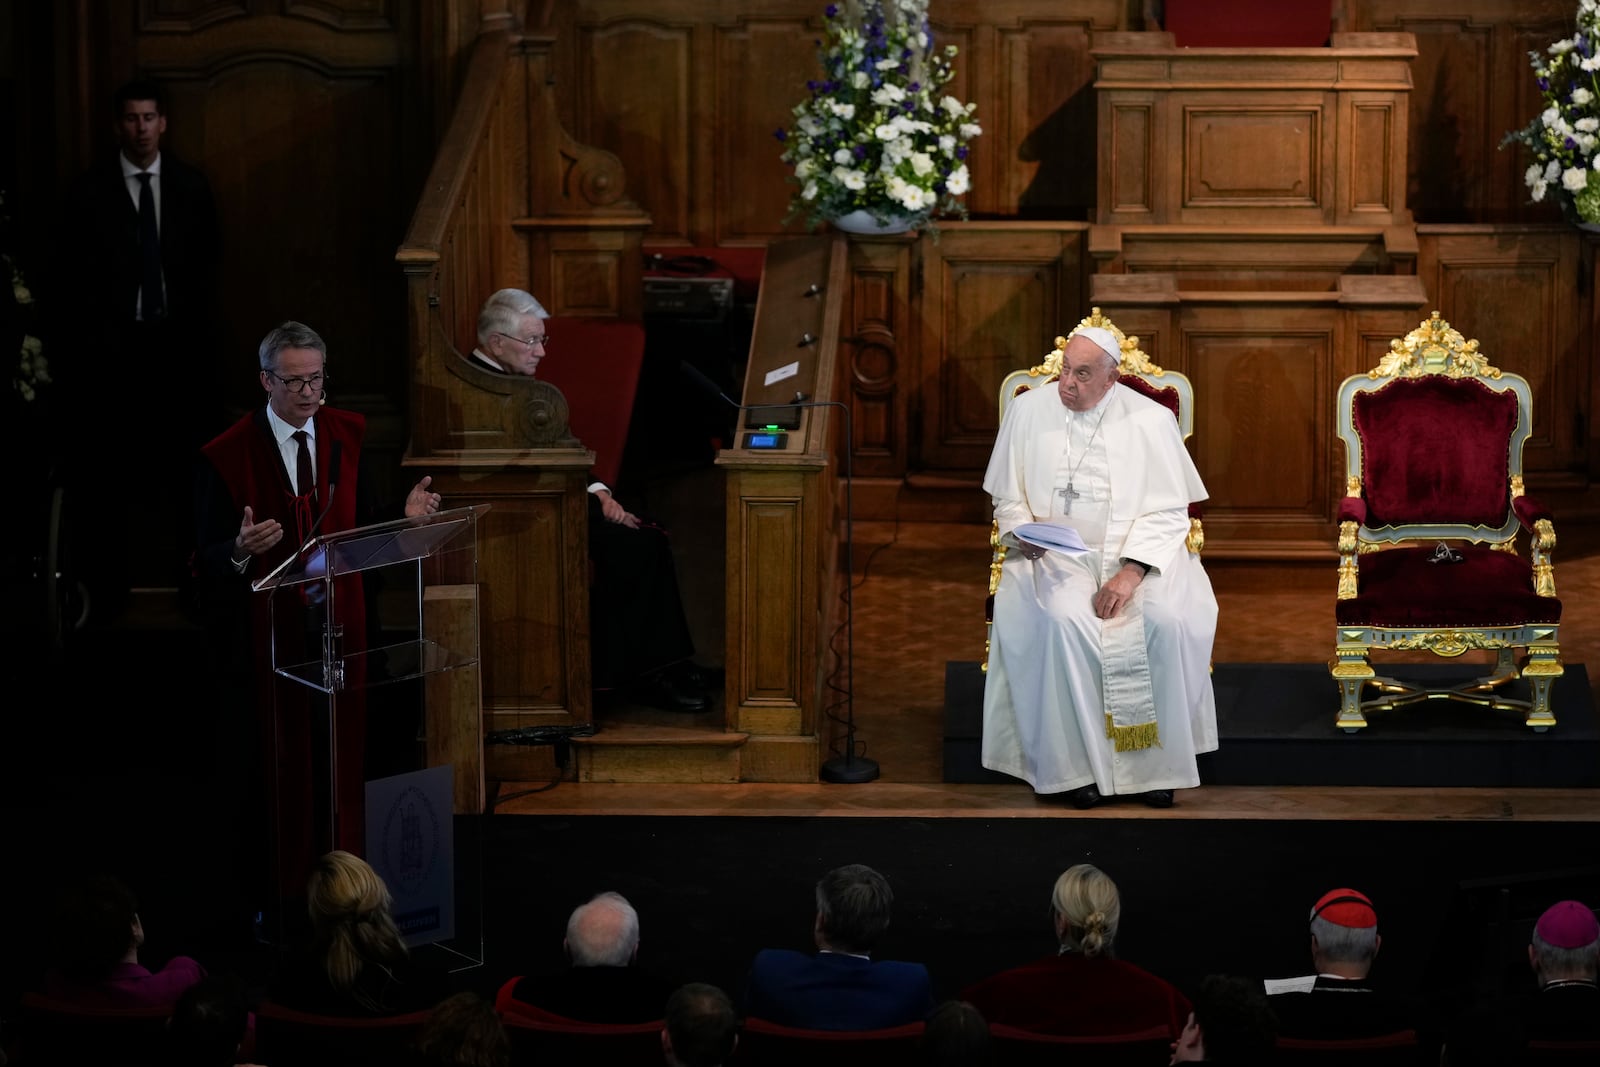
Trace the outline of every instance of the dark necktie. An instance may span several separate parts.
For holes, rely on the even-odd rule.
[[[313,492],[314,486],[313,466],[308,445],[308,433],[302,429],[292,433],[298,444],[296,480],[297,495],[308,496]]]
[[[139,207],[139,222],[141,317],[144,321],[157,321],[165,316],[160,240],[156,215],[154,195],[151,183],[152,175],[146,170],[137,174],[140,184]]]

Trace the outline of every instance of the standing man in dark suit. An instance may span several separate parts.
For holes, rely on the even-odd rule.
[[[127,518],[132,537],[122,555],[106,551],[100,534],[83,562],[101,564],[102,607],[113,613],[128,584],[173,585],[184,572],[188,552],[185,479],[149,478],[150,470],[188,470],[195,450],[222,427],[214,323],[220,246],[216,207],[206,176],[161,147],[169,123],[163,91],[155,82],[130,81],[114,94],[114,127],[119,153],[85,173],[70,191],[66,206],[64,259],[58,267],[58,318],[84,307],[96,308],[95,317],[57,323],[57,339],[68,352],[63,372],[75,385],[92,430],[85,443],[89,448],[74,481],[88,489],[97,509],[109,504]],[[158,389],[166,415],[151,420],[129,390]]]
[[[745,1015],[787,1026],[815,1030],[858,1031],[888,1028],[924,1020],[934,1007],[930,974],[920,963],[873,960],[872,951],[889,924],[893,896],[885,877],[866,865],[853,864],[831,870],[816,884],[815,955],[780,949],[761,950],[753,961],[746,986]]]

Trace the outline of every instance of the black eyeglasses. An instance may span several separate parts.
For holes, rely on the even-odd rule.
[[[537,345],[548,347],[550,339],[548,334],[542,334],[527,338],[521,338],[498,331],[495,331],[498,335],[517,342],[525,346],[530,347]]]
[[[306,391],[308,387],[312,390],[320,389],[329,378],[325,373],[319,373],[306,377],[283,377],[270,370],[265,373],[293,392],[301,393]]]

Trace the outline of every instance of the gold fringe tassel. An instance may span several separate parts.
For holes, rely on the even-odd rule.
[[[1158,725],[1155,721],[1133,725],[1123,726],[1116,726],[1108,713],[1105,717],[1106,729],[1106,736],[1113,741],[1115,751],[1119,752],[1146,749],[1160,744]]]

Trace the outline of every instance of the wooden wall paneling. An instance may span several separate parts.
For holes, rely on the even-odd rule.
[[[915,238],[908,237],[850,239],[848,291],[844,302],[841,365],[845,378],[844,400],[850,405],[852,421],[852,475],[857,479],[888,479],[897,485],[907,471],[907,411],[916,394],[910,368],[915,367],[916,333],[911,298]],[[866,484],[860,488],[869,496],[875,489]]]
[[[1167,222],[1258,225],[1268,218],[1276,225],[1330,224],[1335,221],[1333,157],[1335,131],[1332,124],[1335,95],[1314,91],[1289,90],[1263,85],[1261,91],[1169,94],[1157,157],[1160,177],[1172,204]]]
[[[1116,96],[1101,95],[1099,99],[1100,128],[1105,131],[1098,157],[1098,179],[1107,190],[1106,199],[1111,224],[1126,225],[1154,222],[1166,208],[1166,183],[1158,180],[1158,174],[1164,174],[1166,165],[1157,161],[1158,128],[1165,114],[1154,93],[1127,93]]]
[[[1560,217],[1552,205],[1532,205],[1521,176],[1529,161],[1524,149],[1498,147],[1506,132],[1523,126],[1543,108],[1527,57],[1571,32],[1575,5],[1567,0],[1480,0],[1468,6],[1452,0],[1346,0],[1351,29],[1370,31],[1398,31],[1414,34],[1419,52],[1412,66],[1414,86],[1409,109],[1407,197],[1417,220],[1428,223],[1550,221]]]
[[[1527,378],[1535,400],[1532,433],[1524,451],[1524,466],[1545,488],[1578,489],[1588,485],[1591,372],[1589,365],[1589,341],[1582,330],[1589,294],[1580,294],[1579,257],[1582,245],[1579,232],[1569,226],[1419,226],[1419,270],[1441,315],[1467,338],[1475,338],[1491,364]]]
[[[652,219],[652,238],[694,244],[693,210],[695,197],[695,116],[705,105],[697,92],[696,73],[697,28],[690,22],[637,17],[574,27],[570,55],[578,66],[574,80],[561,84],[571,87],[572,128],[577,138],[615,152],[629,175],[631,193]]]
[[[1330,482],[1334,389],[1345,373],[1338,355],[1342,341],[1340,314],[1334,302],[1295,304],[1185,304],[1180,320],[1183,363],[1196,391],[1195,457],[1211,496],[1206,506],[1207,550],[1218,555],[1259,554],[1325,551],[1334,496]]]
[[[1083,317],[1083,224],[970,223],[945,227],[938,242],[920,242],[922,286],[918,300],[920,367],[915,369],[919,431],[910,465],[918,473],[954,473],[976,485],[989,458],[998,426],[995,400],[1001,380],[1010,371],[1038,363],[1056,337]]]
[[[715,30],[715,100],[711,122],[717,136],[713,158],[704,161],[715,185],[713,198],[701,206],[701,224],[694,229],[699,244],[753,244],[781,234],[794,186],[789,182],[790,168],[779,158],[782,148],[772,133],[792,121],[791,108],[804,97],[806,80],[824,77],[812,41],[816,39],[816,24],[787,17],[759,19],[751,17]]]
[[[1336,216],[1343,222],[1360,225],[1366,218],[1381,226],[1408,219],[1405,200],[1406,160],[1404,151],[1407,141],[1404,131],[1408,116],[1406,107],[1391,94],[1342,93],[1338,105],[1338,121],[1343,132],[1337,140],[1340,157],[1334,163],[1349,172],[1345,180],[1336,184],[1341,196],[1335,206]]]
[[[969,47],[954,24],[935,23],[937,41],[958,44],[956,97],[978,103],[978,119],[986,132],[974,143],[973,191],[968,197],[970,210],[989,216],[1019,215],[1030,218],[1087,219],[1095,206],[1095,171],[1088,158],[1097,139],[1097,116],[1093,83],[1096,69],[1090,51],[1092,32],[1114,30],[1119,24],[1118,4],[1080,3],[1070,8],[1014,5],[1010,12],[997,10],[1001,5],[959,5],[963,14],[983,22],[966,30]]]

